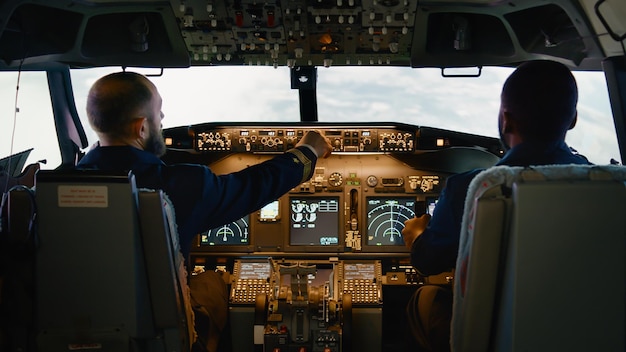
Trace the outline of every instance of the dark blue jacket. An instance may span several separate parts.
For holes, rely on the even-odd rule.
[[[412,264],[422,275],[432,275],[451,270],[455,267],[460,237],[462,219],[466,195],[471,180],[484,169],[475,169],[470,171],[454,175],[447,179],[445,187],[442,191],[431,219],[426,229],[413,243],[411,255]],[[527,142],[516,146],[508,151],[496,165],[521,166],[561,164],[590,164],[586,158],[580,155],[572,153],[569,147],[563,142],[545,143]]]
[[[266,204],[278,198],[311,176],[315,166],[316,158],[313,152],[307,147],[299,147],[262,163],[248,167],[238,172],[225,175],[216,175],[205,165],[187,164],[166,165],[155,155],[130,146],[117,146],[113,147],[97,147],[89,152],[80,160],[77,168],[107,170],[132,170],[139,188],[161,189],[168,195],[174,206],[183,256],[188,257],[194,237],[202,232],[231,222],[259,209]]]

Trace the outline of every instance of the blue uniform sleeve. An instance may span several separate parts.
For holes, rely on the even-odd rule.
[[[224,175],[216,175],[207,167],[202,167],[198,180],[190,179],[181,181],[194,184],[195,194],[188,194],[185,208],[190,212],[184,215],[187,221],[181,221],[179,231],[186,234],[197,233],[229,223],[259,209],[263,206],[281,196],[304,181],[310,178],[315,167],[316,157],[310,149],[305,147],[298,147],[264,162],[246,168],[240,171]],[[182,194],[170,196],[177,199]],[[184,203],[181,198],[177,203]]]
[[[449,177],[444,188],[441,193],[430,222],[424,232],[413,243],[411,254],[411,263],[421,275],[433,275],[450,270],[455,267],[458,252],[461,224],[467,190],[472,179],[480,170],[473,170],[469,172]]]

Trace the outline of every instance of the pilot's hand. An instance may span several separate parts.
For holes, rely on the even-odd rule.
[[[423,232],[426,228],[431,217],[430,214],[423,214],[423,215],[404,221],[405,226],[401,233],[403,237],[405,245],[408,249],[411,249],[414,242]]]
[[[313,148],[316,152],[317,156],[321,158],[326,158],[331,155],[332,150],[332,146],[327,138],[317,131],[313,130],[306,133],[300,140],[296,146],[307,145]]]

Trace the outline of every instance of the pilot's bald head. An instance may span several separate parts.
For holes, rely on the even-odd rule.
[[[127,128],[132,120],[140,116],[155,118],[150,110],[150,104],[157,94],[156,87],[145,76],[131,72],[119,72],[104,76],[95,82],[89,91],[86,108],[89,121],[93,129],[100,134],[104,134],[117,137],[121,137],[128,133]]]

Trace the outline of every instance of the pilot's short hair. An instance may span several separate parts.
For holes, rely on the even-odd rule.
[[[551,140],[563,137],[575,118],[578,95],[577,83],[571,72],[565,65],[555,61],[543,60],[524,62],[507,78],[502,90],[502,102],[510,116],[517,121],[522,134],[528,138]]]
[[[88,94],[86,109],[89,121],[93,129],[98,132],[111,135],[122,136],[128,132],[129,122],[140,115],[142,110],[148,105],[153,97],[153,92],[151,82],[144,76],[140,74],[132,72],[116,72],[98,79],[91,88]]]

